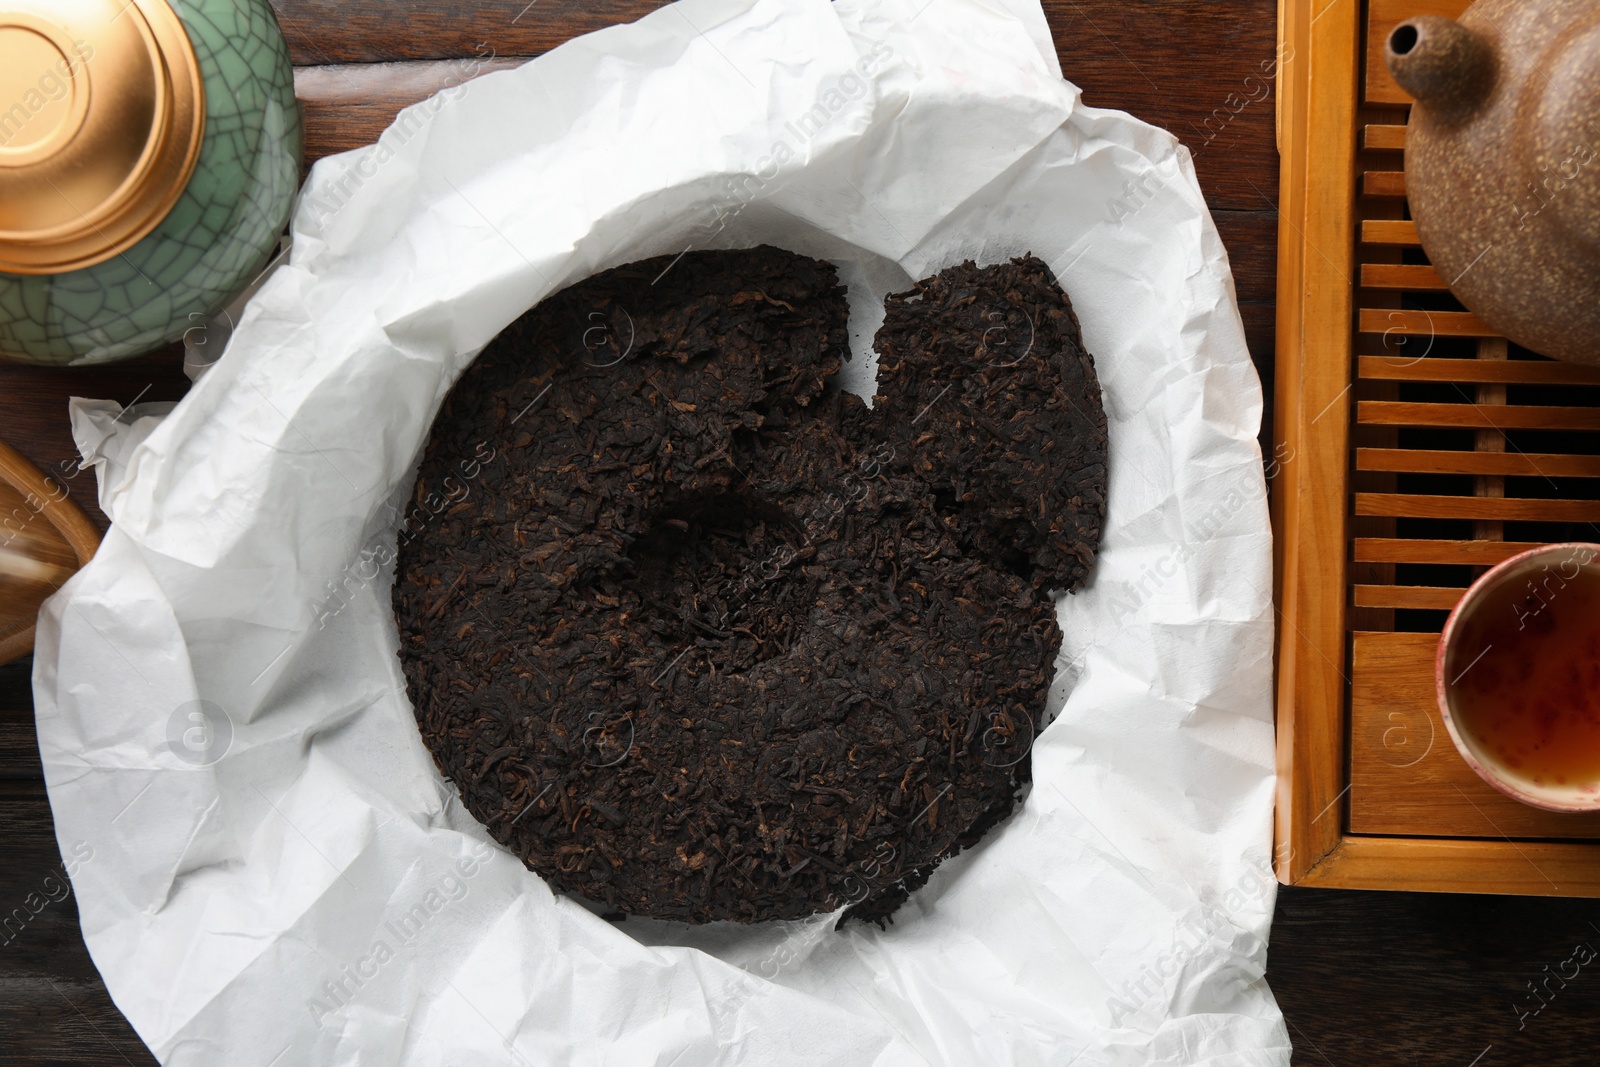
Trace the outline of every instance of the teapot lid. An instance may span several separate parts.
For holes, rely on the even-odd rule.
[[[125,251],[155,228],[181,196],[198,160],[204,132],[204,87],[198,59],[181,20],[165,0],[0,0],[0,271],[21,274],[55,274],[88,267]]]

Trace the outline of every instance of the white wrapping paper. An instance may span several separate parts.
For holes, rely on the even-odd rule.
[[[683,0],[634,24],[593,34],[407,110],[377,145],[318,163],[295,214],[293,257],[253,299],[220,361],[169,414],[80,402],[73,418],[114,525],[96,559],[45,606],[34,667],[39,736],[61,848],[93,849],[74,877],[86,942],[116,1002],[163,1063],[260,1067],[312,1064],[900,1065],[1288,1064],[1288,1038],[1262,974],[1275,889],[1267,864],[1272,791],[1270,539],[1258,445],[1260,388],[1245,349],[1227,262],[1184,151],[1168,133],[1077,101],[1034,0]],[[386,561],[432,413],[480,346],[541,297],[605,268],[652,255],[763,242],[834,260],[852,291],[853,389],[869,394],[882,296],[968,256],[986,263],[1031,250],[1049,262],[1073,300],[1101,377],[1111,436],[1109,521],[1093,582],[1058,605],[1065,641],[1025,805],[977,848],[944,865],[885,930],[814,922],[741,929],[605,922],[529,873],[464,812],[419,739],[398,667]]]

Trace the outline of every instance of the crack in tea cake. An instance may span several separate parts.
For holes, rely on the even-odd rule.
[[[853,904],[853,914],[882,921],[946,858],[971,845],[1011,811],[1027,778],[1060,640],[1049,592],[1076,589],[1094,562],[1105,505],[1107,431],[1097,379],[1069,301],[1044,263],[1031,256],[984,268],[962,263],[887,299],[873,407],[831,384],[848,352],[846,296],[832,265],[773,248],[691,253],[612,269],[550,297],[505,330],[473,363],[444,403],[425,450],[415,492],[420,519],[402,530],[395,598],[402,664],[423,738],[474,817],[554,888],[618,913],[692,922],[792,919]]]

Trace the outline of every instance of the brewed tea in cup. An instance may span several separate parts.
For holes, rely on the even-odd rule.
[[[1442,633],[1436,665],[1436,686],[1443,719],[1458,749],[1474,770],[1495,788],[1527,804],[1556,811],[1600,810],[1600,545],[1565,542],[1516,555],[1488,571],[1469,590],[1452,613]]]

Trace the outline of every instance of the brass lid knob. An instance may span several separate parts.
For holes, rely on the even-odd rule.
[[[204,88],[198,60],[180,19],[164,0],[0,0],[0,271],[22,274],[55,274],[87,267],[123,252],[153,230],[181,196],[198,160],[204,133]]]

